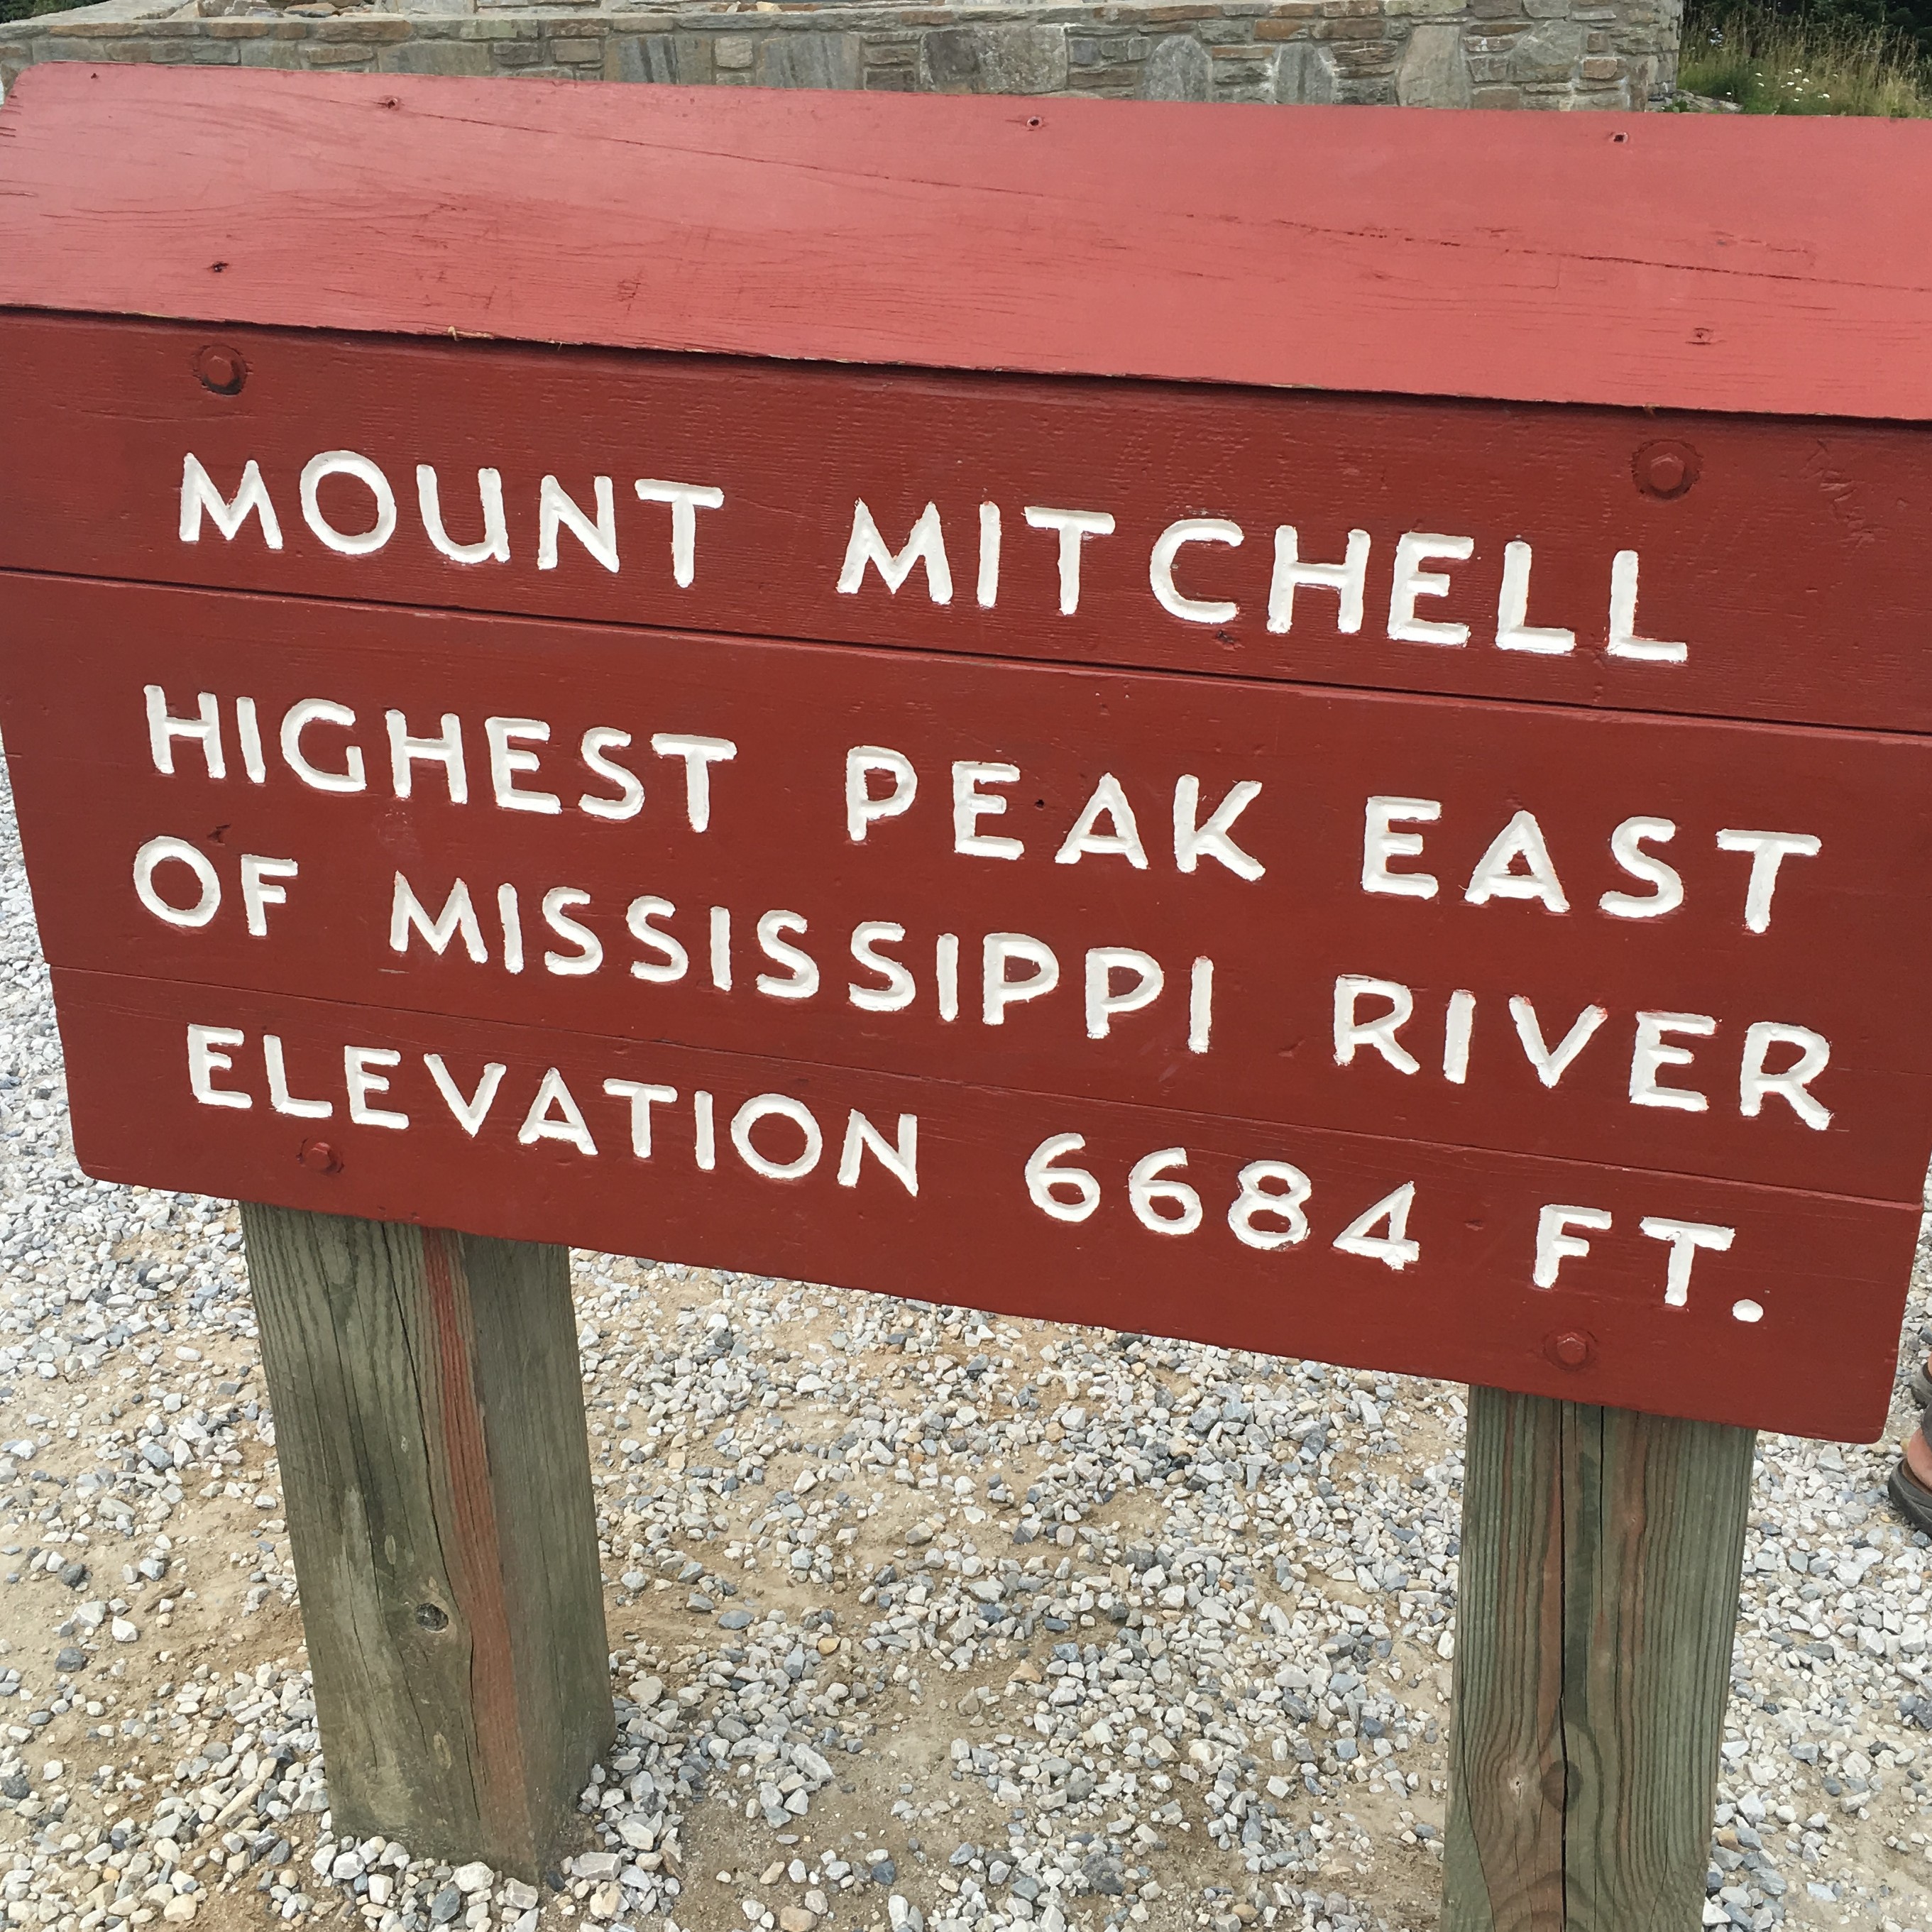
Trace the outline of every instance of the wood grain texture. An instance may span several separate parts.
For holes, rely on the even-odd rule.
[[[1444,1874],[1444,1932],[1680,1932],[1697,1924],[1731,1659],[1755,1438],[1753,1432],[1478,1388],[1470,1390],[1460,1576],[1450,1813]]]
[[[565,1250],[244,1202],[243,1222],[337,1830],[398,1838],[418,1858],[476,1858],[532,1880],[562,1839],[586,1771],[612,1731],[594,1506]]]
[[[1932,416],[1932,374],[1920,350],[1932,320],[1932,133],[1915,124],[1825,118],[1775,124],[1633,114],[1562,116],[1298,107],[1232,114],[1212,106],[640,87],[58,64],[30,69],[0,112],[7,191],[0,219],[0,306],[952,368],[1011,369],[1442,395],[1918,419]]]

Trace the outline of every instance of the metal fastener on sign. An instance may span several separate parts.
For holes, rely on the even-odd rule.
[[[248,371],[246,361],[239,351],[219,344],[205,346],[196,354],[194,367],[197,378],[210,392],[230,396],[238,393],[246,382]]]
[[[298,1157],[302,1165],[314,1172],[330,1174],[340,1172],[343,1164],[340,1154],[327,1142],[310,1140],[303,1142]]]
[[[1569,1368],[1580,1368],[1590,1362],[1596,1351],[1593,1339],[1580,1331],[1564,1331],[1552,1336],[1547,1345],[1548,1352],[1559,1365]]]
[[[1634,477],[1642,493],[1660,500],[1671,500],[1685,494],[1696,482],[1702,470],[1696,450],[1684,442],[1670,440],[1648,442],[1636,451],[1633,465]]]

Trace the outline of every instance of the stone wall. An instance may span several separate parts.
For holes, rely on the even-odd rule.
[[[1270,103],[1364,103],[1440,106],[1628,109],[1663,97],[1674,83],[1682,0],[1216,0],[1216,3],[915,6],[880,0],[846,3],[624,4],[624,0],[107,0],[103,4],[0,26],[0,87],[32,63],[51,59],[226,64],[320,70],[583,78],[622,81]]]

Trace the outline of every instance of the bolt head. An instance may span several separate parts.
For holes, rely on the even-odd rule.
[[[343,1163],[339,1153],[327,1142],[312,1140],[304,1142],[298,1156],[301,1164],[313,1172],[326,1174],[333,1174],[340,1172]]]
[[[1579,1368],[1586,1364],[1594,1354],[1594,1344],[1588,1336],[1578,1331],[1564,1331],[1552,1336],[1549,1346],[1550,1353],[1558,1364],[1568,1368]]]
[[[217,344],[205,346],[197,352],[194,362],[194,373],[202,384],[212,392],[226,396],[238,394],[247,380],[248,364],[239,351],[226,345]]]
[[[1701,466],[1697,452],[1689,443],[1677,440],[1659,440],[1639,447],[1633,460],[1633,477],[1640,492],[1656,499],[1671,500],[1684,496],[1698,480]]]
[[[1682,455],[1675,452],[1664,451],[1654,453],[1649,459],[1646,469],[1650,485],[1660,494],[1666,494],[1676,489],[1682,482],[1686,468]]]

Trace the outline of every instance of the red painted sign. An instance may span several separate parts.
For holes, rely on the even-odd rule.
[[[1931,1131],[1932,1021],[1917,992],[1932,928],[1932,690],[1916,639],[1926,482],[1912,431],[1706,415],[823,367],[16,312],[0,328],[20,390],[16,446],[60,455],[0,468],[0,713],[68,1055],[77,1148],[90,1172],[127,1180],[746,1268],[1725,1420],[1857,1437],[1882,1418]]]

